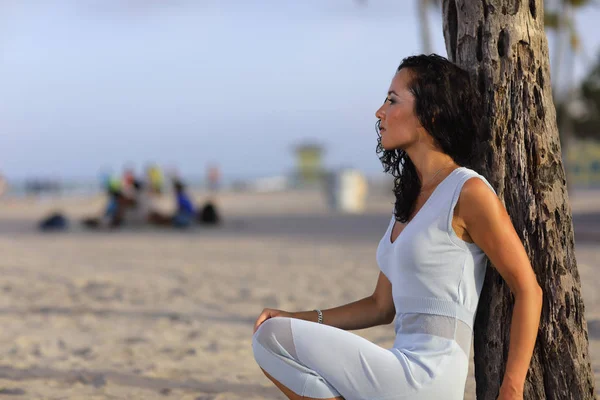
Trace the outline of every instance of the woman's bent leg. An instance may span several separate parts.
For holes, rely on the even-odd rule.
[[[341,396],[338,392],[314,371],[301,364],[298,360],[294,344],[291,327],[291,318],[271,318],[261,325],[253,337],[253,347],[255,359],[261,368],[277,381],[297,395],[319,399],[328,399]]]
[[[391,352],[353,333],[329,326],[301,320],[279,317],[275,317],[264,322],[254,336],[253,343],[255,357],[259,365],[276,380],[300,396],[319,399],[342,397],[348,400],[389,398],[408,394],[415,390],[407,384],[405,375],[406,371],[398,357]]]

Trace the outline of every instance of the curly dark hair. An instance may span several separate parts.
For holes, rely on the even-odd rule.
[[[462,69],[445,58],[436,54],[411,56],[404,59],[396,71],[406,68],[412,72],[412,80],[408,88],[415,99],[415,112],[422,126],[434,139],[437,145],[459,165],[477,170],[478,156],[482,153],[480,143],[484,131],[483,106],[478,90],[470,78],[468,72]],[[375,126],[378,136],[377,153],[386,172],[394,175],[395,219],[405,224],[413,211],[422,185],[414,165],[403,149],[385,150],[381,144],[380,119]]]

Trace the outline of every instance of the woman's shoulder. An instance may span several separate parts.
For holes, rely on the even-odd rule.
[[[461,167],[460,175],[461,177],[460,182],[462,183],[461,192],[465,190],[473,191],[477,191],[477,187],[485,191],[490,189],[496,196],[496,191],[485,176],[474,170],[470,168],[466,167]]]
[[[495,191],[486,178],[475,172],[466,178],[456,199],[459,207],[459,216],[466,221],[475,221],[491,213],[496,213],[502,205]]]

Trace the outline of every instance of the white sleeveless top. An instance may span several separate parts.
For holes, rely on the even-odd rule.
[[[395,220],[393,215],[387,230],[379,244],[377,251],[377,261],[380,269],[391,282],[396,315],[395,327],[396,333],[396,342],[393,347],[401,347],[403,343],[402,335],[415,333],[432,335],[455,340],[468,356],[470,349],[473,324],[486,270],[487,258],[484,252],[474,243],[467,243],[458,237],[452,227],[453,212],[464,184],[469,178],[480,178],[495,192],[487,180],[476,172],[463,166],[453,171],[439,184],[419,211],[407,225],[392,244],[391,235]]]

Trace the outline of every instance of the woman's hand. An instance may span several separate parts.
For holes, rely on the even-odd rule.
[[[259,316],[256,321],[254,327],[254,333],[256,332],[262,323],[268,319],[275,317],[286,317],[293,318],[293,313],[288,312],[281,310],[265,308]]]
[[[499,394],[497,400],[524,400],[523,389],[519,389],[514,386],[508,385],[503,384],[500,389]]]

